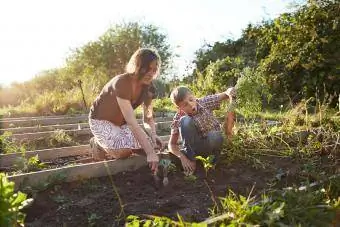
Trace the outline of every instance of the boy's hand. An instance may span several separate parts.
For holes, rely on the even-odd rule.
[[[180,158],[184,171],[185,176],[186,175],[190,175],[194,173],[196,166],[196,162],[194,161],[189,160],[185,155],[182,155]]]
[[[231,99],[236,96],[236,89],[233,87],[231,87],[227,89],[225,93],[225,94],[229,96],[230,100]]]

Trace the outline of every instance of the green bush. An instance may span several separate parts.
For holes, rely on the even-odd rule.
[[[6,153],[4,154],[20,152],[25,152],[26,150],[24,146],[19,146],[15,143],[12,141],[11,137],[12,133],[7,131],[4,134],[0,135],[0,145],[1,149],[0,153]]]
[[[175,112],[176,110],[175,106],[172,103],[170,99],[171,98],[164,98],[162,99],[155,99],[153,102],[153,108],[154,112]]]
[[[27,199],[27,195],[21,192],[14,193],[14,182],[9,182],[6,177],[2,172],[0,175],[0,226],[12,226],[23,225],[25,217],[25,214],[20,211],[23,208],[33,201],[32,199]]]

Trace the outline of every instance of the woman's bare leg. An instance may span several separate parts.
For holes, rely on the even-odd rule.
[[[107,150],[109,158],[110,157],[116,159],[122,159],[127,158],[131,156],[133,152],[132,153],[132,149],[127,148],[125,149],[118,149],[112,150],[114,149]]]
[[[133,154],[139,155],[146,156],[146,154],[143,149],[134,149],[132,150]]]

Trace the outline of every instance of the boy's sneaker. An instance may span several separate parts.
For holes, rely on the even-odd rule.
[[[98,144],[95,139],[95,137],[92,137],[90,140],[90,145],[92,156],[92,158],[96,161],[101,161],[106,159],[106,154]]]

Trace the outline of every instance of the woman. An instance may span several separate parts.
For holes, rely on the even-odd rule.
[[[89,114],[89,123],[91,131],[94,136],[90,142],[94,159],[101,160],[109,156],[117,159],[129,157],[133,152],[138,152],[142,149],[146,154],[149,165],[153,173],[157,170],[159,159],[155,149],[160,148],[155,145],[163,147],[163,143],[156,133],[154,119],[153,121],[152,100],[155,90],[151,82],[158,76],[161,63],[161,59],[156,51],[145,48],[140,48],[131,57],[126,67],[126,73],[116,76],[105,85],[101,92],[92,105]],[[138,125],[134,110],[141,105],[143,106],[143,116],[144,126],[147,130],[150,137],[148,137],[142,127]]]

